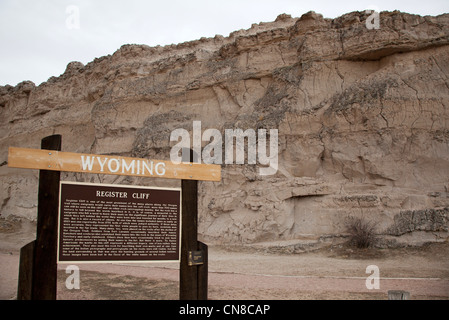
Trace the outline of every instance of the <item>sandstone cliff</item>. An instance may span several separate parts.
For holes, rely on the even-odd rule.
[[[202,238],[208,243],[247,243],[278,240],[311,239],[318,242],[344,235],[347,216],[356,216],[379,222],[378,229],[386,243],[393,244],[448,240],[449,200],[449,14],[424,17],[397,12],[381,12],[379,29],[367,30],[365,23],[368,16],[365,12],[353,12],[334,19],[323,19],[321,15],[310,12],[297,19],[281,14],[275,22],[255,24],[248,30],[237,31],[226,37],[218,36],[166,47],[150,47],[143,45],[124,45],[112,55],[99,58],[86,65],[72,61],[61,76],[52,78],[37,87],[31,82],[25,81],[15,87],[0,87],[0,145],[1,215],[36,219],[37,171],[7,168],[7,150],[9,146],[40,148],[40,138],[55,133],[63,134],[63,151],[124,155],[169,160],[170,132],[178,127],[192,130],[192,122],[200,119],[203,129],[279,129],[279,168],[274,176],[259,176],[256,165],[222,165],[222,182],[200,182],[200,206],[199,229]],[[137,178],[63,173],[63,180],[174,186],[179,182]]]

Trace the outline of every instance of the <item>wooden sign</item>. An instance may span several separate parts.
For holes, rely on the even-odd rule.
[[[170,161],[156,160],[108,155],[85,154],[50,150],[9,147],[8,164],[9,167],[45,170],[78,172],[100,174],[121,175],[191,180],[214,181],[221,181],[221,166],[219,165],[192,163],[184,163],[176,164]]]
[[[138,186],[97,184],[73,182],[61,182],[60,187],[58,255],[58,263],[125,262],[176,262],[180,262],[181,222],[181,188],[159,188]]]
[[[197,180],[214,181],[221,181],[221,166],[193,163],[193,151],[190,149],[190,163],[177,164],[166,161],[114,156],[61,152],[61,135],[53,135],[42,139],[41,149],[9,148],[8,167],[39,170],[38,212],[36,240],[21,249],[18,288],[18,299],[56,299],[57,279],[57,260],[67,262],[85,260],[107,260],[125,256],[125,260],[140,261],[149,257],[153,260],[180,259],[180,299],[186,300],[207,299],[208,275],[208,246],[197,240],[198,202],[198,189]],[[60,190],[60,171],[181,179],[181,198],[176,197],[175,203],[168,202],[164,203],[148,202],[153,191],[132,189],[122,185],[120,190],[95,189],[95,198],[87,200],[77,198],[72,191],[65,198],[61,198],[62,219],[58,221],[58,209]],[[142,231],[137,226],[143,223],[158,234],[158,239],[149,232],[145,231],[146,236],[139,239],[147,242],[143,252],[139,248],[139,243],[133,243]],[[118,213],[136,215],[136,221],[117,227]],[[90,234],[78,238],[78,231],[87,228],[96,238],[89,243]],[[102,227],[106,233],[113,234],[112,238],[97,232]],[[132,233],[132,240],[124,242],[125,235]],[[158,204],[165,204],[165,209],[154,210]],[[151,240],[155,240],[156,246],[146,247]],[[109,248],[104,246],[111,238],[113,243]],[[118,198],[117,204],[110,203],[110,198]],[[154,217],[159,225],[158,230],[154,229]],[[174,246],[179,240],[181,236],[181,248]],[[173,228],[173,218],[178,220],[177,226]],[[85,241],[80,248],[76,242],[80,240]],[[58,223],[63,235],[58,237]],[[131,194],[131,201],[122,201]],[[167,242],[160,246],[160,240]],[[98,201],[98,197],[106,199]]]

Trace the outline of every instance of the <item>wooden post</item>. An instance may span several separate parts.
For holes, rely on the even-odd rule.
[[[197,268],[194,266],[189,266],[188,259],[189,251],[197,251],[197,180],[181,180],[182,196],[182,216],[181,249],[180,274],[180,300],[197,300]],[[190,150],[190,161],[193,161],[193,150]]]
[[[35,244],[36,240],[33,241],[22,247],[20,251],[19,271],[18,280],[17,300],[32,300],[32,289],[33,273],[35,250]]]
[[[37,224],[37,230],[35,246],[35,252],[33,268],[32,295],[32,299],[37,300],[56,300],[57,284],[57,238],[59,193],[60,171],[40,170],[39,175],[38,201]],[[41,144],[41,149],[61,151],[61,135],[54,135],[43,138]]]
[[[180,300],[190,300],[207,299],[207,246],[197,240],[198,198],[198,181],[194,180],[182,180],[181,184],[182,190],[182,228],[181,251],[180,274]],[[203,261],[203,265],[189,265],[189,252],[202,251]],[[195,157],[192,150],[190,150],[190,162],[193,162]]]
[[[208,298],[208,246],[202,242],[198,241],[198,251],[202,251],[203,257],[203,264],[198,266],[197,269],[198,269],[197,282],[198,292],[197,296],[198,300],[207,300]]]

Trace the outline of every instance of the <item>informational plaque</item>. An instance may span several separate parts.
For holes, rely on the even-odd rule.
[[[158,261],[180,261],[180,253],[181,189],[155,188],[120,185],[93,184],[69,182],[61,182],[60,187],[58,262],[65,263],[125,261],[129,262]]]

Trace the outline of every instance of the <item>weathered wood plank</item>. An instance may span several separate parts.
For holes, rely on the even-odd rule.
[[[198,241],[198,251],[202,251],[203,259],[203,264],[198,266],[197,269],[197,273],[198,281],[197,279],[198,292],[197,297],[198,295],[198,300],[207,300],[208,298],[208,247],[205,243]]]
[[[197,293],[198,289],[197,284],[197,266],[189,266],[188,261],[188,257],[189,251],[196,251],[197,249],[197,181],[182,180],[182,215],[181,250],[180,273],[180,300],[197,300]]]
[[[60,173],[59,171],[40,170],[39,175],[38,202],[37,227],[33,273],[32,300],[56,300],[57,286],[57,259],[58,217],[59,195]],[[42,139],[41,148],[48,150],[61,150],[61,143],[62,139],[60,135],[54,135]]]
[[[20,251],[19,272],[18,279],[17,300],[32,300],[32,284],[34,263],[35,249],[35,244],[36,240],[33,241],[22,247]]]
[[[159,178],[192,180],[211,181],[221,181],[221,165],[193,163],[184,163],[176,164],[170,161],[156,160],[108,155],[85,154],[81,153],[64,152],[49,150],[9,147],[8,163],[8,167],[45,170],[50,171],[62,171],[117,175],[140,176]]]

